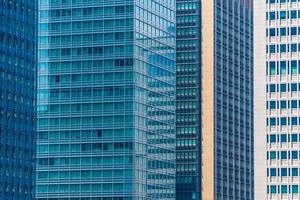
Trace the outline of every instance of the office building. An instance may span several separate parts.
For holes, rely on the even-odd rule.
[[[300,138],[299,132],[300,118],[299,110],[300,104],[299,92],[300,88],[299,74],[300,66],[299,58],[300,46],[299,47],[300,21],[299,2],[294,0],[279,1],[271,0],[261,2],[255,2],[256,24],[257,29],[255,33],[255,69],[256,73],[255,77],[256,81],[255,94],[255,117],[257,120],[255,124],[256,143],[255,147],[257,160],[255,164],[255,180],[258,185],[255,189],[255,199],[300,199],[299,183],[299,152],[300,148],[299,144]]]
[[[175,0],[121,0],[61,0],[49,1],[39,0],[38,75],[38,119],[36,199],[67,200],[87,199],[92,200],[116,200],[151,199],[170,200],[175,199],[175,88],[176,57],[175,46]]]
[[[176,116],[177,120],[176,125],[176,137],[177,141],[176,154],[176,164],[177,168],[176,177],[176,199],[199,199],[201,188],[201,105],[201,15],[200,0],[195,0],[187,1],[181,0],[177,0],[177,23],[177,46],[176,50],[177,54],[176,89],[176,97],[177,103]]]
[[[35,0],[5,1],[1,0],[0,3],[0,113],[0,198],[5,199],[32,200],[34,194],[33,190],[34,178],[33,174],[34,166],[35,132],[35,104],[36,58],[36,17],[35,13],[36,9]]]
[[[215,199],[254,199],[254,178],[253,123],[253,5],[251,0],[205,1],[187,1],[177,0],[177,136],[177,169],[176,196],[177,200],[186,199],[208,200]]]

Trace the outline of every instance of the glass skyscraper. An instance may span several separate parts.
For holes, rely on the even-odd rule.
[[[176,108],[176,136],[177,140],[176,153],[176,164],[177,168],[176,177],[176,199],[199,199],[201,188],[201,105],[201,7],[200,0],[192,0],[188,1],[184,0],[177,0],[177,46],[176,50],[177,54],[176,89],[176,99],[177,103]]]
[[[209,200],[216,199],[254,199],[253,124],[253,13],[253,2],[249,0],[203,1],[187,1],[177,0],[177,133],[177,173],[176,192],[178,200],[185,199]]]
[[[175,77],[176,66],[175,37],[175,0],[53,0],[39,0],[38,75],[38,119],[36,199],[80,200],[132,200],[143,199],[170,200],[175,198]]]
[[[14,199],[29,200],[33,199],[34,192],[33,187],[34,181],[33,172],[34,168],[35,130],[35,125],[34,121],[35,113],[35,105],[36,57],[36,14],[35,16],[36,6],[34,0],[4,1],[0,1],[0,97],[0,178],[0,199]]]
[[[264,154],[256,164],[256,169],[263,169],[256,172],[257,182],[261,184],[255,189],[257,198],[272,199],[300,199],[300,183],[299,178],[300,174],[299,170],[300,148],[299,144],[300,140],[299,128],[300,122],[300,115],[299,111],[300,105],[300,95],[299,97],[300,85],[299,77],[300,71],[300,64],[299,57],[300,47],[299,43],[300,27],[299,29],[300,21],[299,2],[295,0],[288,0],[282,1],[268,0],[263,3],[257,2],[256,12],[264,13],[264,17],[262,21],[256,22],[261,29],[261,32],[257,31],[255,38],[258,43],[255,49],[255,54],[257,61],[255,65],[255,70],[261,70],[261,75],[257,74],[257,78],[263,86],[258,88],[256,93],[263,92],[264,96],[258,96],[257,101],[265,102],[263,106],[257,103],[263,109],[255,115],[260,121],[255,122],[258,135],[261,139],[257,141],[257,151],[255,154],[259,156],[259,151]],[[261,52],[267,52],[262,55],[258,54]],[[259,40],[263,37],[265,39]]]

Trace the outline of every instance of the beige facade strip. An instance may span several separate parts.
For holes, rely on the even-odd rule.
[[[202,2],[202,67],[202,131],[202,200],[214,200],[214,0],[206,0]]]
[[[255,199],[259,200],[267,199],[267,184],[266,145],[266,104],[266,54],[265,56],[266,48],[266,32],[265,34],[266,26],[265,16],[266,10],[266,1],[259,0],[255,0],[254,3],[254,69],[254,187]]]

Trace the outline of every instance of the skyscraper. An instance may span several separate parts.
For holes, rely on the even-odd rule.
[[[257,14],[257,18],[256,24],[260,29],[256,31],[255,38],[255,59],[256,61],[255,66],[257,85],[255,94],[257,98],[255,98],[257,109],[255,113],[256,123],[255,121],[256,145],[256,151],[255,155],[259,158],[255,165],[256,173],[255,177],[259,187],[255,188],[256,199],[300,199],[299,184],[299,153],[300,148],[299,144],[300,138],[299,132],[300,118],[299,112],[300,102],[299,94],[300,86],[299,76],[300,70],[299,53],[300,49],[299,42],[299,36],[300,32],[299,25],[299,2],[294,0],[280,1],[270,0],[262,2],[256,1],[255,11]],[[261,93],[265,95],[258,95]]]
[[[162,1],[152,0],[65,0],[45,1],[39,0],[39,7],[38,120],[36,199],[42,199],[78,200],[76,199],[106,200],[159,199],[166,200],[175,198],[175,71],[175,0],[166,0]]]
[[[177,168],[176,177],[176,199],[199,199],[201,188],[201,100],[201,18],[201,5],[199,0],[193,0],[189,1],[181,0],[177,0],[177,68],[176,75],[177,79],[176,90],[177,109],[176,110],[177,114],[176,131],[177,142],[176,153],[177,156],[176,161]]]
[[[185,1],[177,0],[177,178],[176,187],[178,200],[185,199],[254,199],[254,193],[253,170],[254,166],[253,159],[253,64],[253,6],[251,0],[206,1]]]
[[[36,19],[35,14],[36,8],[35,1],[31,0],[23,1],[2,1],[0,3],[0,97],[0,178],[0,195],[1,199],[23,199],[29,200],[33,199],[33,182],[34,157],[35,125],[34,121],[35,113],[35,103],[36,59]]]

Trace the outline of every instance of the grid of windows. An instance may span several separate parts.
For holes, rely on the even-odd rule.
[[[249,200],[254,198],[254,188],[253,171],[254,167],[253,142],[253,35],[253,12],[252,1],[215,1],[215,18],[214,22],[215,32],[215,76],[214,74],[215,86],[214,92],[215,100],[215,146],[214,166],[215,172],[215,199],[238,199]]]
[[[98,200],[175,199],[175,61],[175,0],[138,0],[57,0],[53,1],[39,0],[39,17],[38,112],[38,130],[36,199],[93,199]]]
[[[201,39],[201,21],[200,17],[201,5],[199,0],[177,0],[177,66],[176,103],[177,101],[176,109],[177,113],[176,132],[177,139],[176,150],[177,173],[176,174],[176,197],[178,200],[183,199],[200,199],[201,195],[201,167],[200,150],[201,136],[200,132],[201,128],[200,123],[201,111],[200,107],[201,89],[200,81],[201,75],[200,61],[201,53],[200,45]]]
[[[35,136],[35,126],[34,122],[35,112],[35,103],[36,59],[36,30],[36,13],[35,15],[36,7],[34,0],[16,0],[12,1],[0,0],[0,101],[0,174],[0,195],[1,199],[20,199],[29,200],[33,199],[33,180]]]
[[[299,199],[299,132],[298,128],[300,124],[298,111],[299,107],[299,99],[298,95],[299,89],[299,47],[298,34],[299,24],[298,20],[299,14],[298,8],[299,4],[297,0],[288,1],[284,0],[277,1],[273,0],[268,0],[266,6],[266,12],[267,30],[266,28],[267,49],[266,78],[267,82],[266,89],[267,99],[266,103],[267,125],[266,145],[267,167],[267,187],[265,189],[268,199]]]

